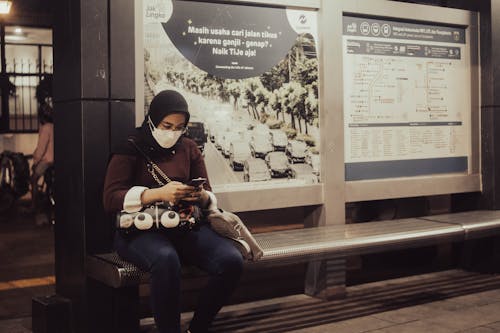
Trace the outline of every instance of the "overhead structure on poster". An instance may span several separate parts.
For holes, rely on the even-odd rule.
[[[345,158],[345,176],[347,181],[453,173],[467,173],[471,150],[471,89],[470,82],[471,72],[466,50],[467,45],[465,29],[460,27],[412,23],[401,21],[354,16],[343,16],[343,51]]]
[[[211,183],[215,190],[285,187],[319,182],[319,136],[317,26],[317,16],[315,11],[189,1],[143,0],[144,93],[145,111],[154,95],[165,89],[177,89],[187,98],[192,116],[188,134],[196,141],[204,154]]]

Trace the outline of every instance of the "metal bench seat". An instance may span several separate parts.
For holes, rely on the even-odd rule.
[[[459,241],[464,239],[464,229],[461,224],[439,222],[420,218],[407,219],[340,225],[333,225],[310,228],[271,232],[254,235],[264,251],[264,255],[256,264],[261,265],[279,265],[304,261],[329,259],[343,256],[379,252],[430,245],[450,241]],[[123,260],[115,253],[88,255],[86,266],[88,276],[109,286],[116,288],[137,284],[145,280],[148,276],[133,265]]]
[[[86,266],[87,276],[92,278],[114,288],[118,288],[133,285],[139,284],[146,281],[148,274],[142,271],[130,262],[123,260],[117,253],[113,252],[112,253],[108,253],[92,255],[87,255],[86,260]]]
[[[465,240],[475,239],[483,237],[491,236],[500,234],[500,211],[470,211],[468,212],[445,214],[425,217],[426,220],[432,221],[456,224],[461,225],[465,233]]]
[[[259,263],[277,265],[291,262],[330,259],[338,257],[395,250],[405,248],[425,246],[447,241],[457,241],[463,239],[463,229],[460,225],[435,222],[416,218],[329,226],[273,232],[254,235],[264,250],[264,254]]]

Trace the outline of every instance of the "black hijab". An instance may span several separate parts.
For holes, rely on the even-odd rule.
[[[184,114],[186,119],[185,126],[189,122],[190,116],[187,103],[185,99],[179,92],[172,90],[164,90],[159,93],[153,98],[148,111],[140,127],[135,128],[134,132],[129,137],[124,149],[119,149],[119,153],[137,155],[137,149],[128,141],[132,140],[147,154],[153,159],[162,156],[167,156],[174,152],[177,145],[182,139],[182,136],[172,148],[163,148],[158,144],[152,135],[149,118],[156,128],[164,118],[169,114],[180,113]]]

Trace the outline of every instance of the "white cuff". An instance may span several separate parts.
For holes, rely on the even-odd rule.
[[[139,186],[135,186],[128,190],[128,191],[125,196],[123,204],[123,210],[129,213],[139,212],[143,207],[141,201],[141,196],[144,191],[148,189],[147,187]]]
[[[214,193],[210,191],[205,190],[209,196],[209,200],[208,205],[206,209],[210,211],[214,211],[218,210],[217,203],[217,199]]]

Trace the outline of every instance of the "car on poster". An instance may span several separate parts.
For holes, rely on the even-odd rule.
[[[279,151],[285,151],[286,146],[288,142],[288,139],[286,133],[279,129],[272,129],[270,132],[271,140],[274,150]]]
[[[305,158],[305,163],[310,165],[313,169],[313,173],[319,176],[320,172],[320,155],[318,150],[309,148]]]
[[[265,157],[269,152],[273,151],[273,148],[269,138],[270,137],[265,134],[265,132],[260,133],[256,133],[254,132],[250,142],[250,149],[252,153],[252,156],[258,158],[265,158]]]
[[[304,163],[307,152],[307,145],[305,142],[296,140],[290,140],[287,145],[285,151],[290,163]]]
[[[228,158],[230,155],[230,147],[232,142],[242,140],[243,138],[243,133],[230,130],[221,135],[221,142],[220,140],[221,151],[224,157]]]
[[[195,141],[198,147],[203,154],[205,148],[205,144],[207,141],[207,132],[206,130],[203,122],[192,122],[192,121],[188,123],[187,128],[186,136],[190,138]]]
[[[212,138],[213,136],[213,141],[214,145],[218,150],[222,150],[222,145],[224,140],[224,136],[227,131],[227,128],[225,127],[220,127],[216,128],[212,131],[211,132]]]
[[[259,124],[261,123],[254,125],[252,130],[253,130],[254,133],[261,133],[259,134],[270,136],[270,128],[265,124]]]
[[[243,178],[245,182],[267,181],[271,179],[271,175],[269,170],[264,160],[257,158],[248,158],[244,163],[243,173]]]
[[[242,171],[244,162],[251,157],[251,153],[249,145],[247,141],[239,140],[241,141],[235,141],[230,144],[229,155],[229,163],[231,167],[234,171]]]
[[[220,129],[224,121],[213,118],[210,118],[206,120],[207,130],[208,136],[208,140],[210,140],[213,144],[215,141],[215,137],[218,130],[219,129]]]
[[[287,157],[284,152],[280,151],[274,151],[267,154],[265,158],[266,163],[271,173],[271,177],[275,178],[276,177],[290,177],[290,168]]]
[[[311,184],[318,183],[318,176],[313,173],[313,169],[312,168],[309,164],[301,163],[299,164],[295,164],[290,166],[291,171],[290,172],[291,178],[303,181],[306,184]]]

